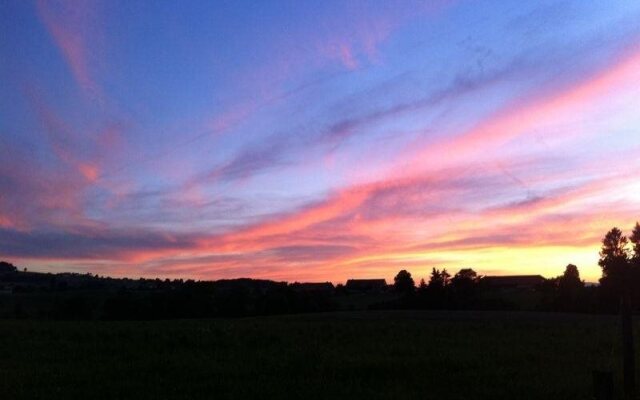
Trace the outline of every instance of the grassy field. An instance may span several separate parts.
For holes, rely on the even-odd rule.
[[[592,369],[614,369],[618,388],[620,376],[617,320],[612,317],[505,313],[383,312],[363,312],[221,320],[202,320],[143,322],[66,322],[0,321],[0,392],[3,399],[39,398],[44,399],[195,399],[262,399],[266,398],[347,399],[590,399]]]

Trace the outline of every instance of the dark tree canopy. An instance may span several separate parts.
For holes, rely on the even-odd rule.
[[[585,286],[583,281],[581,281],[579,271],[576,265],[572,264],[568,264],[562,276],[556,278],[558,291],[557,304],[557,308],[564,311],[577,311],[580,307],[580,297],[583,293],[584,287]]]
[[[455,296],[454,306],[457,308],[473,308],[478,292],[477,287],[479,280],[478,274],[472,269],[468,268],[464,268],[454,275],[454,276],[451,280],[451,288]]]
[[[622,287],[626,279],[629,256],[627,247],[629,241],[619,228],[614,228],[608,232],[602,242],[602,248],[600,252],[600,258],[599,263],[603,273],[601,281],[602,284],[611,284],[615,287]]]
[[[622,231],[618,228],[614,228],[608,232],[602,242],[602,248],[600,254],[600,265],[604,264],[609,261],[622,259],[625,260],[628,258],[628,251],[627,247],[628,241],[627,237],[623,235]]]
[[[450,282],[450,276],[448,272],[444,269],[441,271],[435,268],[433,268],[428,285],[429,288],[434,290],[441,289],[447,286]]]
[[[560,281],[569,286],[583,286],[583,282],[580,279],[580,275],[577,266],[573,264],[568,264],[563,274],[560,278]]]
[[[402,293],[412,293],[415,289],[415,283],[410,273],[406,270],[400,270],[394,279],[394,287],[395,291]]]
[[[16,272],[17,271],[17,267],[16,267],[12,264],[4,261],[0,261],[0,273]]]
[[[457,284],[474,283],[478,280],[478,275],[474,270],[469,268],[465,268],[460,270],[452,279],[452,284],[456,285]]]
[[[340,310],[383,309],[496,310],[524,310],[578,312],[615,312],[623,310],[640,310],[640,225],[636,223],[630,235],[626,237],[620,229],[614,228],[608,232],[602,241],[599,264],[602,268],[601,286],[586,286],[576,265],[568,264],[561,275],[551,279],[535,276],[482,277],[471,268],[460,269],[453,277],[446,270],[433,268],[428,279],[421,279],[417,288],[410,272],[403,269],[394,278],[393,290],[399,295],[388,296],[388,286],[384,279],[352,279],[335,287],[330,283],[293,283],[248,279],[239,279],[211,281],[111,278],[88,274],[23,272],[10,263],[0,261],[0,294],[13,302],[0,302],[0,318],[105,319],[157,319],[227,317]],[[349,285],[357,281],[366,285]],[[373,283],[377,289],[371,290]]]
[[[637,263],[640,263],[640,223],[636,222],[636,224],[629,239],[633,247],[632,259]]]

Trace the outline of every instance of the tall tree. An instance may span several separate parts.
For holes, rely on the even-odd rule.
[[[441,277],[443,282],[443,284],[445,287],[449,285],[451,280],[451,276],[446,269],[443,269],[441,273]]]
[[[633,399],[635,395],[635,354],[634,350],[632,320],[631,288],[632,274],[629,252],[627,248],[628,240],[618,228],[614,228],[606,234],[602,242],[599,264],[602,268],[603,276],[601,280],[602,286],[611,288],[619,294],[620,302],[623,360],[624,391],[627,399]]]
[[[636,222],[636,224],[629,239],[631,243],[633,248],[633,252],[631,256],[635,264],[640,264],[640,223]]]
[[[568,283],[578,285],[581,283],[579,271],[576,265],[572,264],[568,264],[563,274],[562,279],[566,281]]]
[[[429,289],[437,289],[441,288],[445,285],[444,284],[440,270],[433,268],[430,277],[428,284]]]
[[[632,245],[632,252],[630,257],[631,261],[630,263],[631,269],[631,291],[633,295],[633,304],[637,305],[640,304],[640,223],[637,222],[635,226],[629,239]]]
[[[437,309],[448,308],[448,293],[450,276],[447,272],[446,269],[440,270],[433,268],[427,287],[427,299],[428,297],[427,306],[430,308]]]
[[[415,283],[411,275],[411,273],[406,270],[400,270],[394,279],[394,288],[396,292],[403,293],[413,293],[415,290]]]
[[[451,287],[453,290],[455,306],[459,308],[469,308],[475,305],[477,298],[477,289],[479,278],[477,274],[473,269],[466,268],[460,270],[451,280]]]
[[[433,267],[428,284],[429,289],[437,290],[438,289],[442,289],[450,284],[450,275],[445,268],[441,271]]]
[[[617,228],[613,228],[606,235],[602,242],[602,248],[600,252],[600,256],[599,265],[601,266],[603,275],[601,279],[601,284],[610,284],[617,289],[621,289],[624,285],[627,273],[629,257],[629,252],[627,248],[628,240],[623,234],[621,230]]]
[[[574,264],[569,264],[562,275],[557,278],[559,308],[566,311],[577,311],[579,297],[584,287],[584,283],[580,278],[579,270]]]

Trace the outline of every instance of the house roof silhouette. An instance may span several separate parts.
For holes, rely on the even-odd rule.
[[[500,288],[532,288],[544,282],[546,279],[540,275],[514,275],[510,276],[485,276],[482,280],[482,282],[491,287]]]
[[[382,290],[387,288],[387,284],[385,279],[349,279],[346,283],[346,288],[350,290],[365,291]]]

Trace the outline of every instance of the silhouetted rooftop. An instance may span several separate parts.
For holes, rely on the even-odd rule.
[[[490,286],[497,287],[534,287],[544,282],[545,278],[540,275],[514,275],[512,276],[486,276],[481,280]]]
[[[321,282],[317,283],[313,282],[309,283],[300,283],[296,282],[291,285],[292,289],[297,291],[308,292],[326,291],[328,292],[334,290],[334,285],[330,282]]]
[[[379,290],[384,289],[388,286],[385,279],[349,279],[346,283],[346,288],[352,290],[368,291],[369,290]]]

